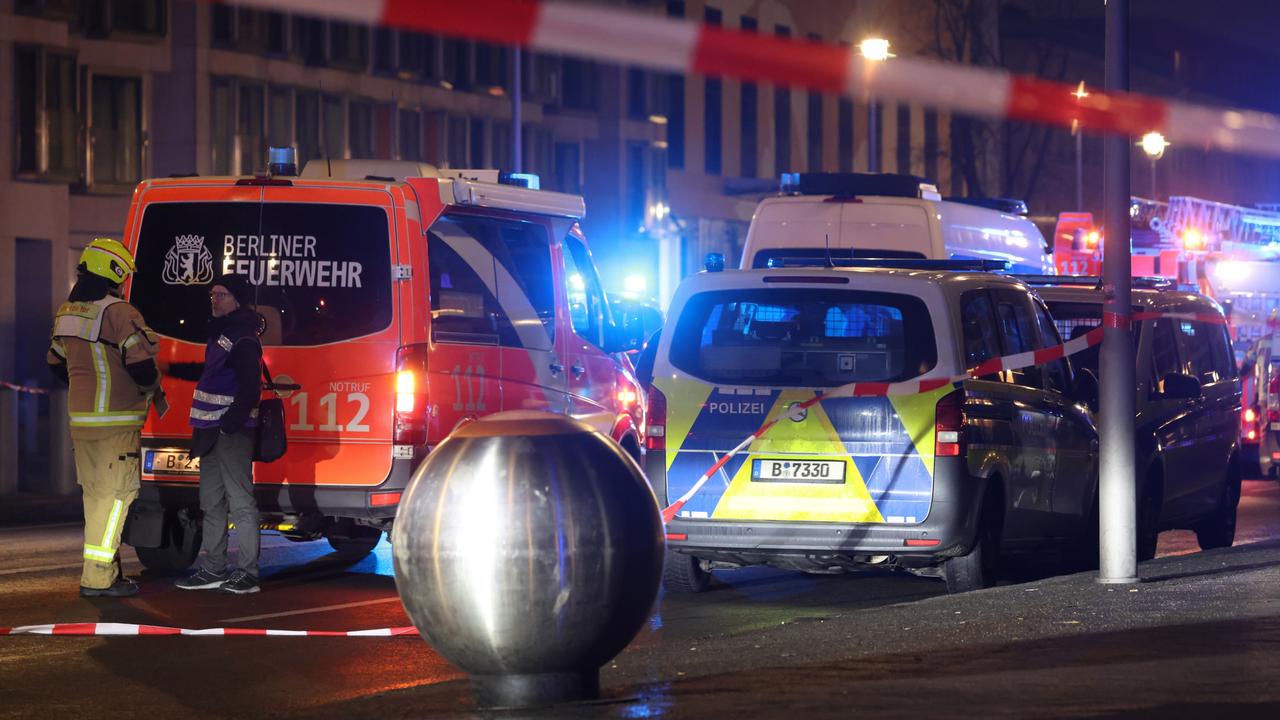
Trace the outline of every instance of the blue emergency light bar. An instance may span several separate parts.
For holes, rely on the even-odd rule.
[[[847,198],[859,196],[881,196],[914,198],[930,200],[940,200],[941,196],[936,186],[926,179],[911,175],[883,173],[782,173],[780,177],[780,190],[783,194],[798,195],[825,195]]]
[[[529,173],[523,173],[501,172],[499,175],[499,183],[504,184],[522,187],[535,190],[540,190],[540,178],[537,174]]]
[[[778,256],[770,259],[768,268],[806,267],[873,268],[929,270],[964,272],[996,272],[1008,270],[1010,266],[1008,261],[956,259],[947,260],[910,258],[856,258],[792,257]]]

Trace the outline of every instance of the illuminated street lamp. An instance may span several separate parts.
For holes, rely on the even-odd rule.
[[[868,103],[868,130],[869,134],[868,153],[868,171],[873,172],[880,172],[880,143],[877,105],[874,96],[869,96]],[[859,44],[859,50],[863,57],[870,61],[881,62],[893,56],[890,52],[890,42],[886,39],[873,37],[862,40]]]
[[[1151,160],[1151,199],[1156,201],[1156,161],[1162,157],[1169,144],[1161,133],[1153,131],[1145,134],[1138,143]]]

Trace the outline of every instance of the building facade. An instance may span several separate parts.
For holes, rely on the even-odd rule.
[[[665,300],[680,277],[699,270],[705,253],[720,252],[735,263],[755,204],[784,171],[861,171],[869,169],[870,117],[875,113],[881,170],[926,175],[948,192],[963,192],[950,150],[951,120],[945,112],[719,78],[673,75],[573,58],[523,52],[519,59],[521,128],[514,127],[515,53],[512,48],[190,0],[0,0],[0,180],[0,381],[51,391],[42,395],[0,390],[0,496],[19,491],[65,494],[75,490],[65,423],[65,395],[55,387],[43,363],[53,311],[71,286],[79,253],[94,236],[120,237],[133,187],[142,178],[183,174],[238,175],[264,171],[268,145],[295,145],[301,162],[328,157],[422,160],[443,167],[501,167],[538,173],[545,188],[584,194],[589,212],[583,224],[608,284],[643,295]],[[882,0],[614,0],[610,5],[757,33],[851,46],[870,36],[889,38],[895,54],[938,54],[943,42],[931,4]],[[513,157],[515,132],[520,133],[521,157]]]

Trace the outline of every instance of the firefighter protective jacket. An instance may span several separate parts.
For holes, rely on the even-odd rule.
[[[145,422],[151,388],[140,388],[125,366],[153,359],[158,349],[158,336],[147,326],[138,310],[126,301],[109,296],[93,301],[68,301],[56,312],[48,361],[51,365],[65,363],[69,382],[68,406],[71,428],[140,428]]]

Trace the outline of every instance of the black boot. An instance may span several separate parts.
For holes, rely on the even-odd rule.
[[[119,578],[109,587],[104,589],[92,588],[81,586],[80,591],[81,597],[106,597],[121,598],[134,596],[139,592],[139,588],[137,584],[123,578]]]

